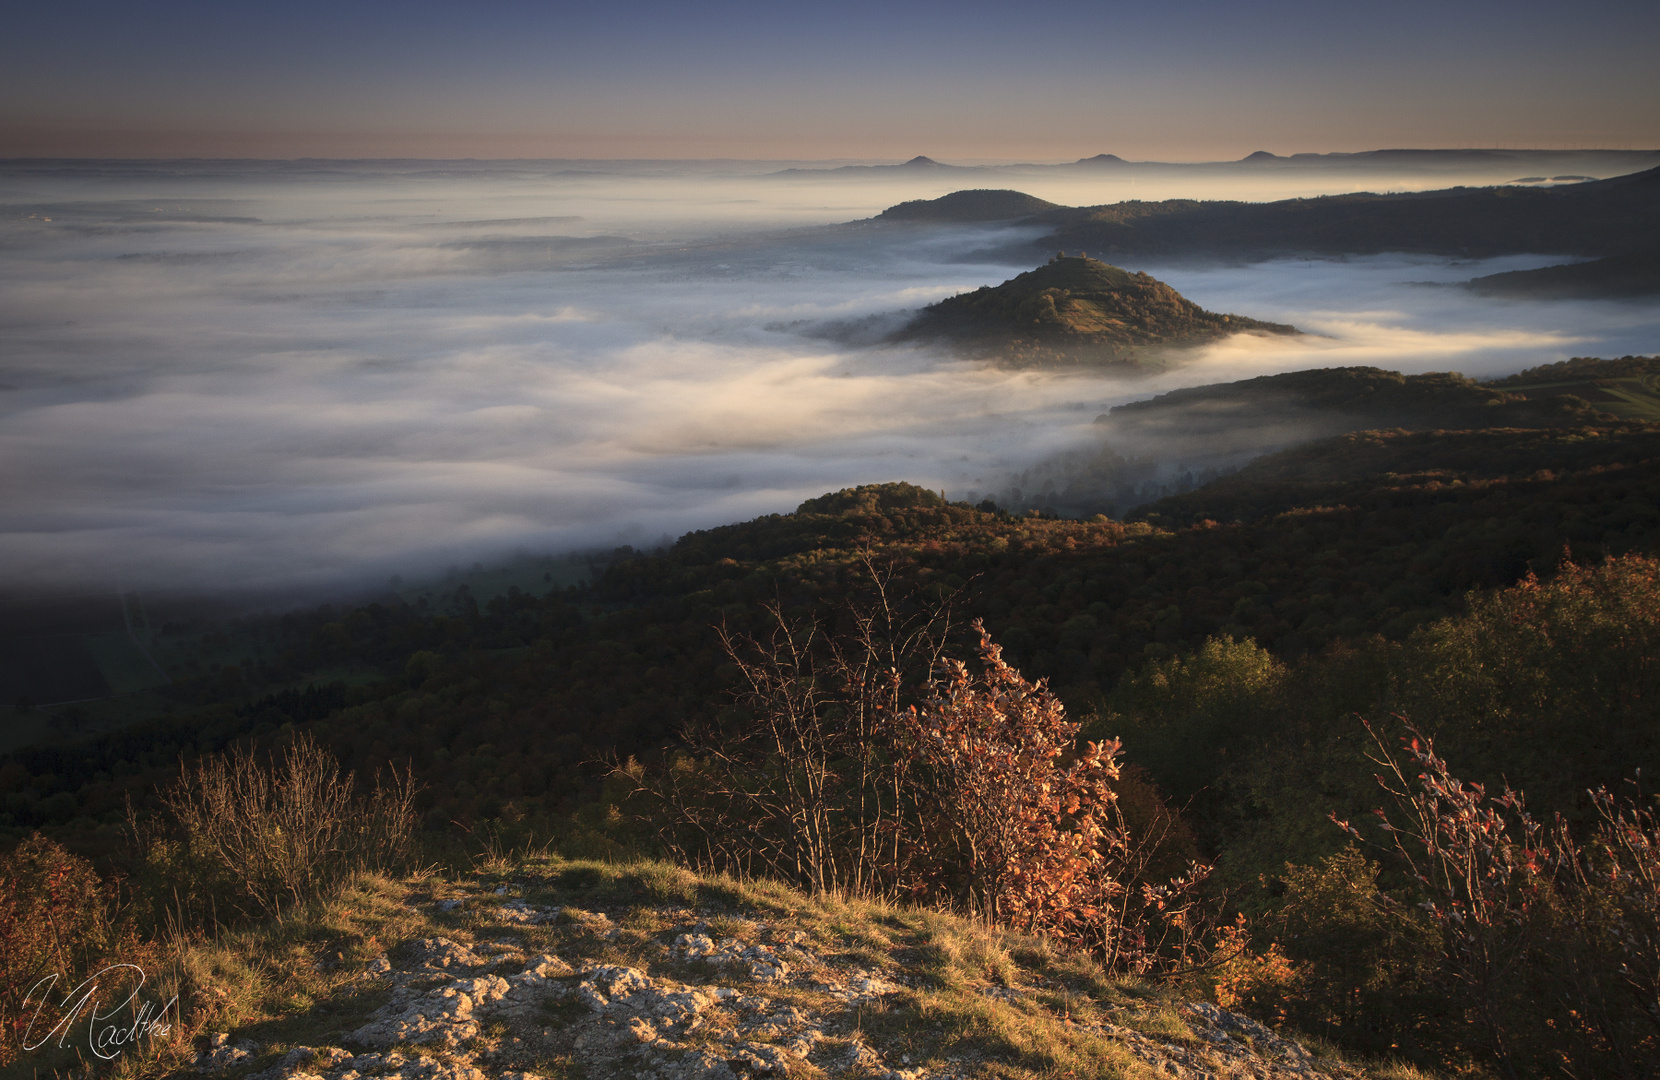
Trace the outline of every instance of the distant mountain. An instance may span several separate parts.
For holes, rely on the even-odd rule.
[[[1194,162],[1129,161],[1108,152],[1068,162],[962,166],[945,164],[921,155],[903,163],[812,168],[795,167],[772,174],[777,176],[890,175],[899,170],[977,172],[988,176],[1041,175],[1107,168],[1141,172],[1217,174],[1231,172],[1254,173],[1264,169],[1305,171],[1379,172],[1394,176],[1405,174],[1478,174],[1496,183],[1511,177],[1539,173],[1550,175],[1567,173],[1615,176],[1660,165],[1660,150],[1558,150],[1386,149],[1345,153],[1297,153],[1283,156],[1260,150],[1239,160]]]
[[[1176,290],[1144,273],[1133,273],[1085,256],[1057,256],[1048,263],[1001,284],[946,299],[927,308],[898,337],[903,340],[944,339],[1011,366],[1053,366],[1145,363],[1149,347],[1192,345],[1245,331],[1285,334],[1300,333],[1293,327],[1207,311],[1181,296]]]
[[[1616,298],[1660,295],[1660,249],[1607,257],[1589,262],[1559,265],[1526,271],[1515,271],[1477,278],[1468,283],[1472,290],[1492,295],[1534,299]]]
[[[982,171],[987,167],[973,166],[958,166],[945,164],[923,155],[919,155],[902,163],[878,165],[851,165],[825,169],[796,168],[785,169],[771,175],[783,176],[801,174],[819,174],[880,173],[902,171],[910,173],[934,171],[954,171],[965,172]]]
[[[1629,176],[1552,188],[1457,188],[1419,193],[1384,195],[1365,193],[1261,203],[1179,200],[1119,203],[1107,206],[1049,211],[1032,216],[1031,223],[1051,225],[1053,231],[1036,243],[1044,248],[1079,247],[1109,255],[1196,255],[1262,257],[1285,254],[1356,254],[1407,252],[1473,257],[1532,252],[1603,256],[1660,248],[1660,168]]]

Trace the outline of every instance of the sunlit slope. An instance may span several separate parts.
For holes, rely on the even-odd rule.
[[[908,339],[942,339],[1012,366],[1147,364],[1149,347],[1189,346],[1240,332],[1298,334],[1294,327],[1208,311],[1181,296],[1176,290],[1144,273],[1133,273],[1084,256],[1057,256],[1045,265],[996,286],[952,297],[926,308],[901,336]]]
[[[1576,358],[1559,363],[1540,366],[1488,384],[1512,395],[1519,395],[1536,402],[1569,403],[1575,408],[1581,400],[1597,410],[1625,420],[1660,421],[1660,356],[1627,356],[1616,359]]]

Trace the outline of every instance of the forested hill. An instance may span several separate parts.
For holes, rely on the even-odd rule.
[[[878,216],[878,220],[892,222],[994,222],[1024,217],[1044,211],[1062,209],[1055,204],[1014,190],[969,189],[951,193],[935,199],[906,201],[889,208]]]
[[[925,308],[896,340],[939,339],[1012,366],[1084,365],[1147,362],[1148,349],[1190,346],[1241,332],[1296,334],[1295,327],[1204,310],[1166,284],[1144,273],[1133,273],[1085,256],[1056,255],[1046,264],[1000,284],[951,297]]]
[[[1530,394],[1519,384],[1505,389],[1454,373],[1405,374],[1364,366],[1291,372],[1226,383],[1180,389],[1116,407],[1098,418],[1113,443],[1135,448],[1158,447],[1163,457],[1185,461],[1369,428],[1440,429],[1581,426],[1612,418],[1576,393]]]
[[[1368,254],[1402,252],[1471,257],[1540,252],[1600,257],[1660,249],[1660,168],[1612,179],[1551,188],[1458,188],[1403,194],[1360,193],[1261,203],[1186,200],[1132,201],[1093,207],[1025,211],[1012,199],[1000,208],[1007,219],[1045,228],[1045,235],[1021,247],[1023,251],[1082,249],[1107,258],[1201,256],[1262,258],[1288,254]],[[910,203],[902,213],[909,220],[924,220],[931,214],[928,204]]]
[[[1652,296],[1660,293],[1660,249],[1650,249],[1583,262],[1489,275],[1472,280],[1468,286],[1476,292],[1527,299],[1614,298]]]
[[[1416,431],[1595,426],[1617,420],[1660,421],[1660,394],[1653,384],[1660,375],[1660,358],[1627,357],[1616,360],[1579,359],[1484,384],[1455,373],[1406,374],[1367,367],[1316,369],[1181,389],[1116,407],[1096,418],[1102,441],[1095,449],[1067,452],[1032,467],[1015,479],[1014,502],[1076,515],[1103,512],[1120,517],[1163,496],[1186,492],[1267,453],[1334,435],[1375,429]]]

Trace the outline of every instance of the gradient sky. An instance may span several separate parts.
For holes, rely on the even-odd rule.
[[[1203,0],[1016,4],[971,1],[816,4],[655,0],[604,4],[492,2],[132,2],[59,0],[11,8],[0,41],[0,156],[537,157],[846,159],[1065,160],[1107,151],[1133,159],[1218,160],[1262,149],[1282,153],[1399,147],[1660,148],[1660,5],[1650,0],[1340,3]]]

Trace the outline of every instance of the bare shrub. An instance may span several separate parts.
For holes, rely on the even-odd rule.
[[[264,759],[245,746],[182,765],[180,778],[157,794],[174,828],[160,830],[133,822],[151,850],[153,863],[159,858],[195,869],[223,886],[228,900],[243,914],[274,916],[285,906],[305,903],[331,894],[360,872],[390,870],[409,856],[415,827],[414,786],[410,774],[391,771],[363,794],[357,790],[354,773],[342,773],[337,759],[304,733]]]
[[[846,891],[856,895],[893,895],[905,888],[905,867],[913,856],[904,822],[913,812],[908,774],[912,763],[896,742],[893,718],[942,655],[951,620],[949,602],[918,606],[893,595],[894,571],[865,560],[869,597],[840,611],[841,632],[828,631],[817,617],[791,618],[776,604],[767,608],[772,630],[764,639],[718,629],[724,651],[740,676],[734,723],[682,732],[687,750],[658,771],[631,764],[617,771],[642,796],[664,846],[675,856],[710,869],[783,878],[817,891]]]
[[[1660,1074],[1660,815],[1632,800],[1620,800],[1603,789],[1590,793],[1599,818],[1587,837],[1577,842],[1565,820],[1558,816],[1552,832],[1553,862],[1560,884],[1557,920],[1552,932],[1556,974],[1578,1006],[1572,1016],[1581,1037],[1604,1048],[1609,1076],[1651,1078]]]

